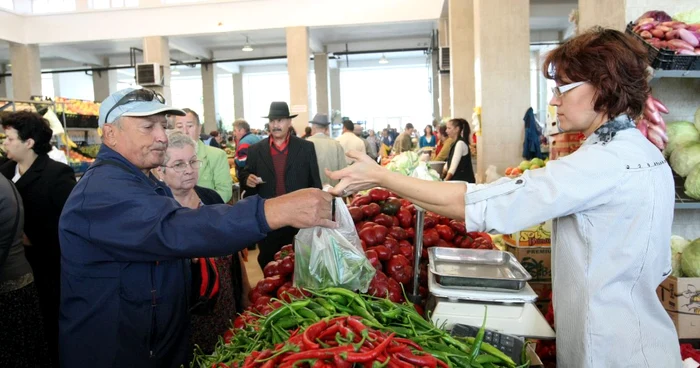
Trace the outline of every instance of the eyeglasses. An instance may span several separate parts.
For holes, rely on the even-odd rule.
[[[162,165],[162,167],[169,168],[173,169],[175,172],[180,173],[184,172],[189,165],[193,170],[198,170],[201,165],[202,161],[198,160],[192,160],[194,161],[186,162],[180,162],[174,165],[170,166]]]
[[[567,84],[562,86],[558,86],[552,87],[552,91],[555,97],[559,98],[565,93],[573,89],[586,83],[588,83],[584,81],[580,81],[582,82],[578,82]]]
[[[111,112],[118,107],[137,101],[144,101],[149,102],[155,100],[165,105],[165,98],[159,93],[149,89],[138,89],[128,93],[119,100],[107,113],[105,117],[105,122],[109,121],[108,118]]]

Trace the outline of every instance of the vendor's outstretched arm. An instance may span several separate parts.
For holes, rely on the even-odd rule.
[[[387,170],[377,165],[365,154],[355,151],[350,151],[345,154],[355,160],[354,164],[342,170],[333,172],[327,171],[328,178],[341,181],[329,192],[336,195],[351,193],[379,186],[389,189],[402,197],[427,210],[455,219],[463,220],[465,212],[465,199],[466,185],[459,183],[437,182],[408,177]]]

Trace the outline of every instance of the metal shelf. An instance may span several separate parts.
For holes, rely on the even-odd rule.
[[[674,178],[676,198],[675,203],[675,209],[695,209],[700,210],[700,201],[691,198],[687,196],[684,192],[684,178],[681,177],[674,173]]]
[[[667,70],[655,69],[654,72],[654,78],[700,78],[700,70]]]

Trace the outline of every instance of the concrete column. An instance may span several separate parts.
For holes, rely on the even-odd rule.
[[[42,96],[41,69],[39,46],[35,44],[27,45],[10,42],[10,54],[13,84],[13,98],[20,100],[28,100],[33,95]]]
[[[207,133],[214,130],[217,130],[217,117],[216,90],[217,79],[216,76],[216,69],[215,64],[207,63],[203,63],[200,70],[201,70],[203,94],[203,132]]]
[[[154,36],[152,37],[147,37],[143,39],[143,58],[145,63],[159,63],[163,68],[163,86],[158,86],[148,87],[162,94],[165,98],[167,103],[171,103],[171,93],[170,84],[171,78],[170,63],[169,42],[167,37]]]
[[[495,0],[474,0],[473,24],[474,24],[476,71],[476,105],[482,107],[481,124],[481,133],[477,146],[477,180],[484,177],[485,171],[489,165],[495,165],[498,172],[502,172],[505,168],[521,161],[524,130],[522,118],[530,104],[529,37],[529,4],[525,1]],[[503,50],[507,50],[508,57],[504,57]],[[493,47],[496,43],[500,47]]]
[[[0,77],[0,98],[8,98],[8,83],[9,77],[1,76]],[[4,64],[0,64],[0,75],[2,75],[8,72],[6,67]]]
[[[105,70],[101,71],[97,70],[93,70],[92,75],[93,80],[94,100],[100,102],[107,98],[108,96],[117,91],[118,76],[116,70]],[[104,58],[103,65],[108,66],[109,62],[108,58]]]
[[[431,57],[431,83],[430,83],[433,102],[433,118],[441,118],[440,103],[439,73],[438,62],[438,50],[433,50]]]
[[[314,67],[316,86],[316,112],[319,113],[329,114],[329,92],[328,53],[318,53],[314,55]]]
[[[308,125],[309,117],[309,59],[310,55],[309,50],[309,35],[307,27],[300,26],[286,28],[286,38],[288,71],[290,84],[290,106],[291,114],[299,114],[293,121],[293,126],[299,135],[303,134],[304,130]]]
[[[331,109],[330,113],[332,116],[332,111],[342,111],[341,106],[341,99],[340,76],[340,68],[334,68],[330,70],[330,87]]]
[[[57,73],[53,73],[52,76],[54,97],[66,97],[61,89],[61,74]]]
[[[439,92],[440,116],[444,118],[448,118],[452,116],[451,109],[450,71],[444,71],[439,74],[438,86]],[[449,36],[449,22],[447,18],[441,18],[439,22],[438,39],[440,47],[450,47]]]
[[[243,84],[242,73],[233,73],[232,76],[233,83],[234,111],[234,115],[236,119],[245,117],[244,109],[244,105]]]
[[[578,0],[579,18],[578,32],[584,31],[593,26],[601,26],[607,28],[611,28],[624,31],[625,27],[625,12],[626,0]]]
[[[449,0],[449,25],[450,60],[451,112],[453,117],[459,117],[469,120],[475,105],[474,52],[474,0]]]

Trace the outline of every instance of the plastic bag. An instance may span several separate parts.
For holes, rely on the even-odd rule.
[[[362,292],[367,292],[370,283],[376,272],[374,268],[366,257],[349,211],[341,198],[335,198],[336,221],[340,226],[336,229],[317,227],[300,230],[295,237],[295,258],[294,281],[295,286],[314,289],[329,287],[339,287]]]

